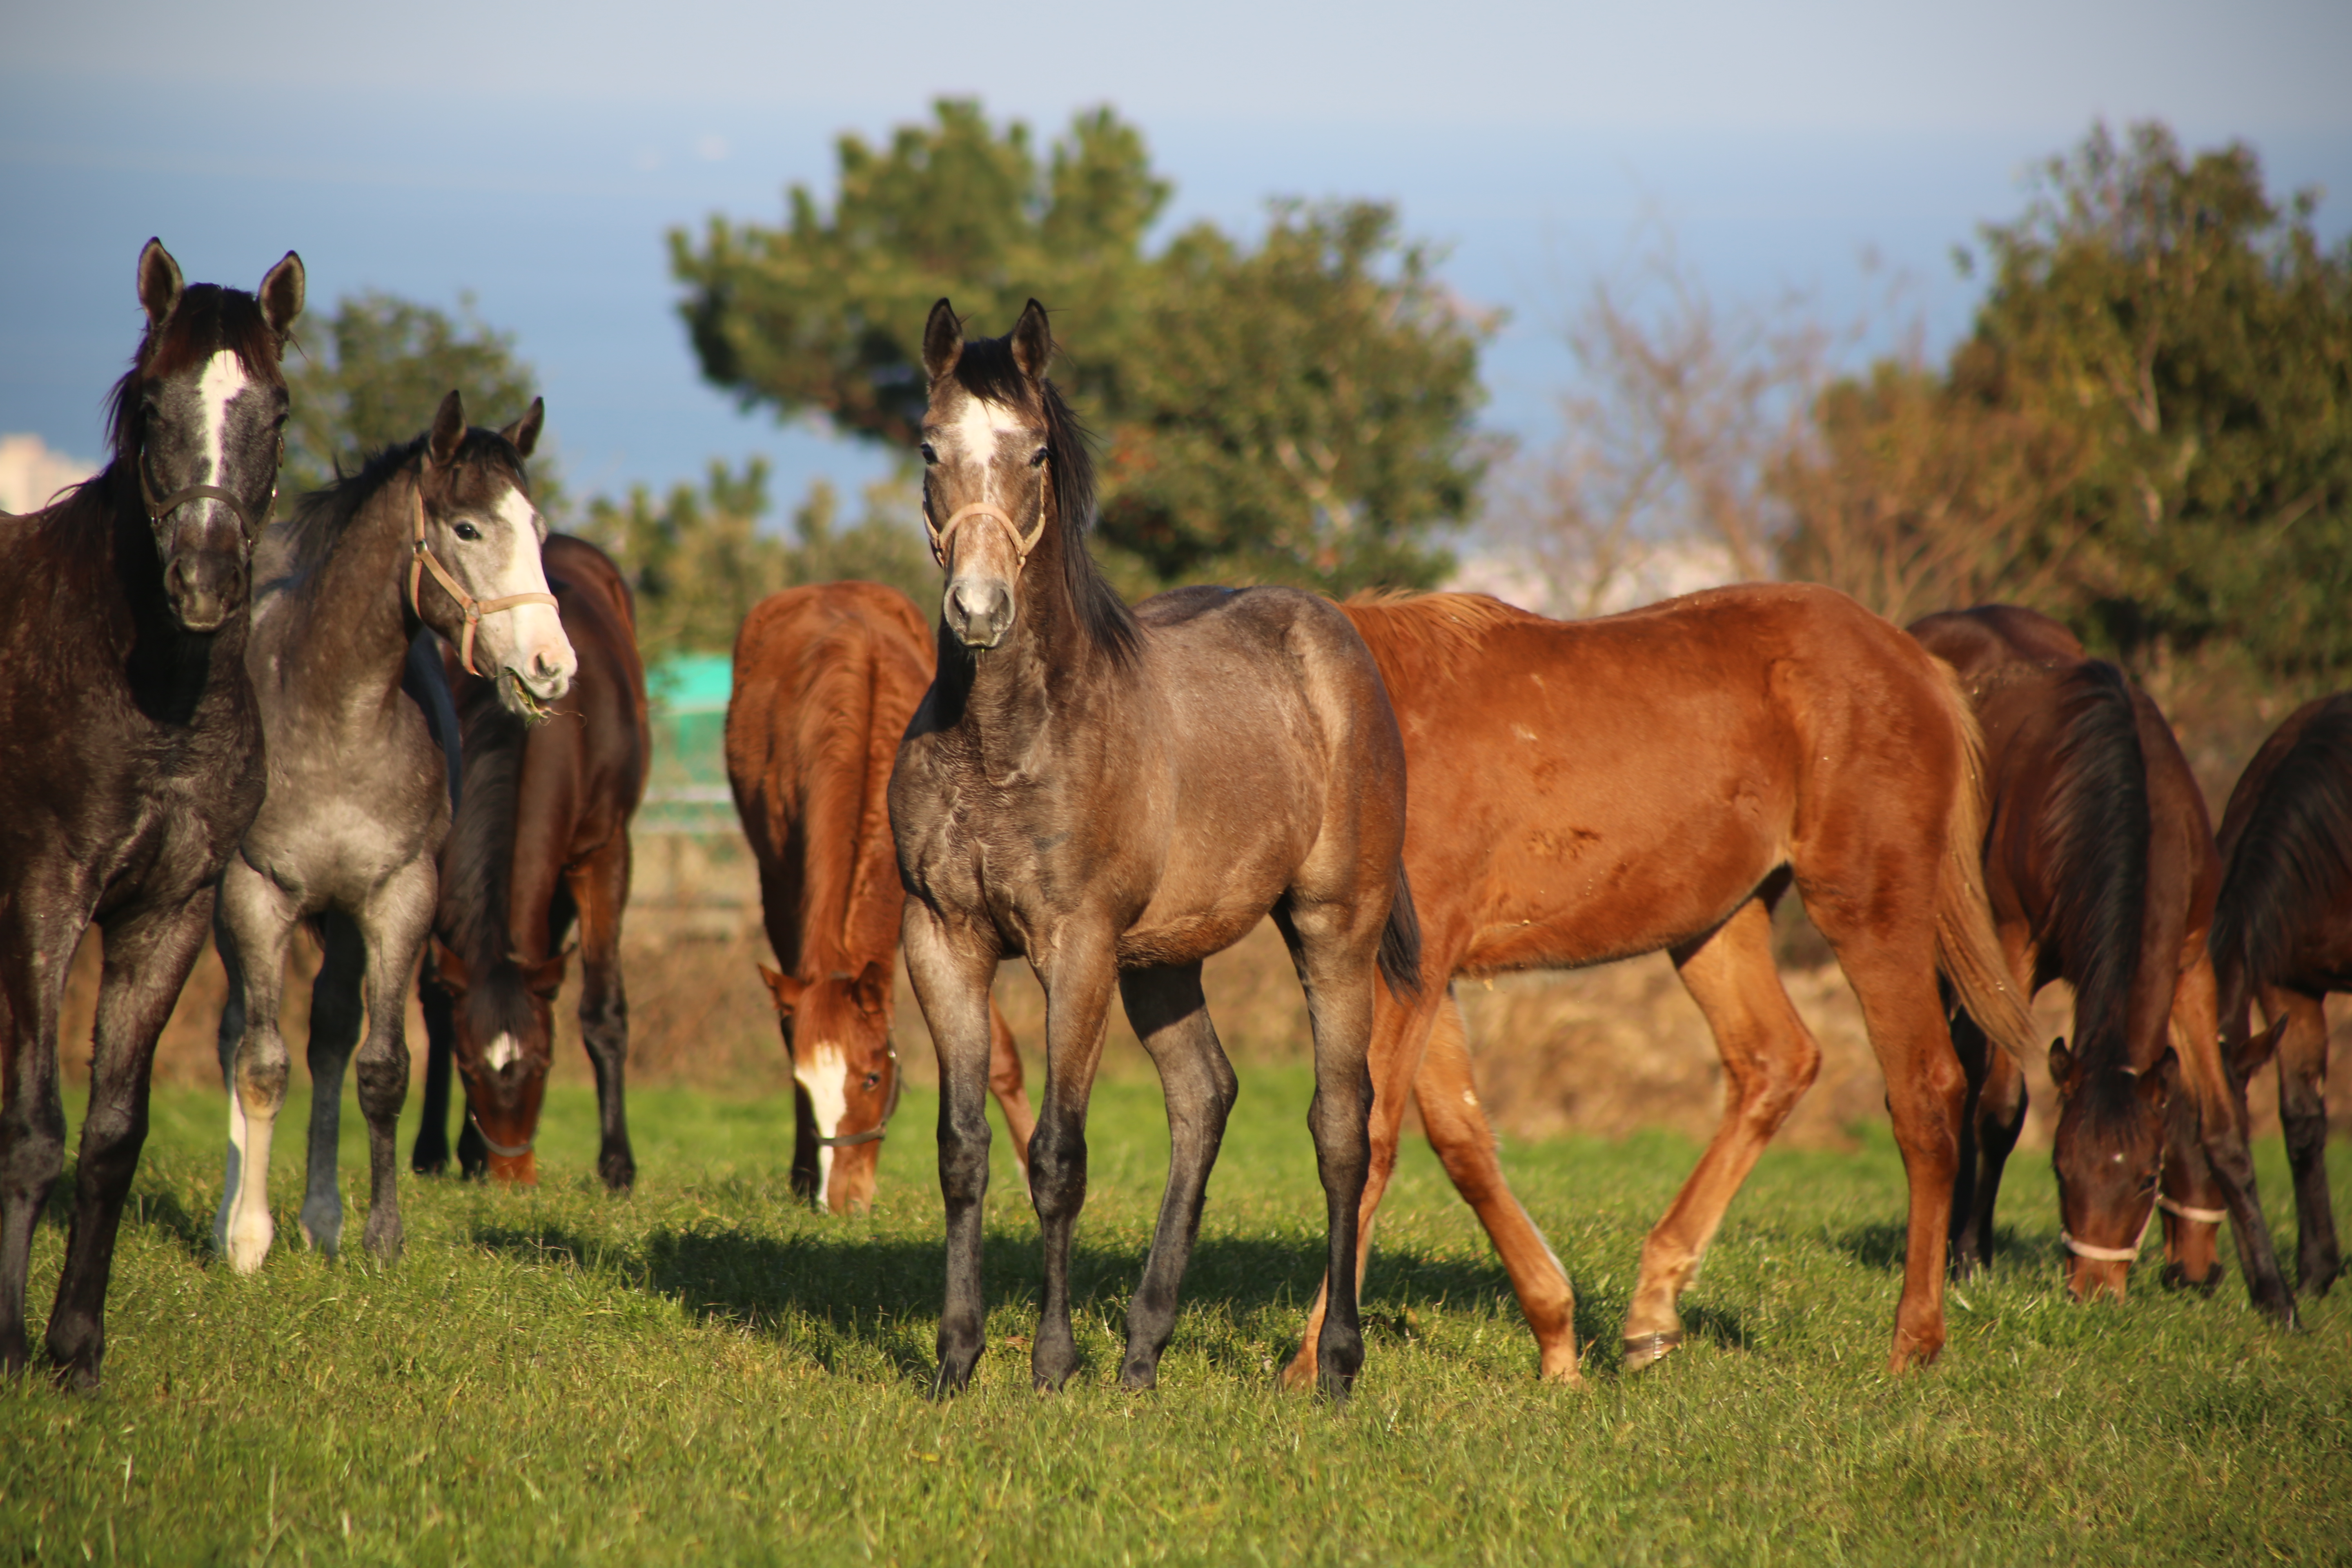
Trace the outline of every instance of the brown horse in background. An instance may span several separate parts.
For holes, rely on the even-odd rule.
[[[2233,1115],[2242,1121],[2246,1080],[2275,1054],[2280,1112],[2295,1192],[2298,1228],[2298,1289],[2322,1296],[2342,1269],[2341,1254],[2326,1173],[2327,1028],[2324,1000],[2330,991],[2352,990],[2352,693],[2339,693],[2300,707],[2266,741],[2232,790],[2219,838],[2227,863],[2210,942],[2217,980],[2221,1029],[2231,1067]],[[2173,1155],[2164,1173],[2172,1256],[2185,1281],[2210,1286],[2217,1279],[2217,1183],[2189,1127],[2176,1119]],[[2251,1008],[2258,1003],[2268,1026],[2257,1035],[2251,1028]]]
[[[739,632],[726,732],[728,772],[741,823],[759,863],[766,932],[782,971],[760,967],[774,1001],[793,1073],[797,1110],[793,1189],[838,1214],[865,1209],[873,1201],[881,1141],[899,1095],[899,1065],[891,1044],[895,966],[904,899],[889,827],[887,790],[898,743],[934,673],[936,652],[930,629],[905,595],[881,584],[849,581],[787,590],[755,605]],[[991,1083],[1024,1170],[1034,1121],[1011,1029],[991,999]]]
[[[1854,986],[1880,1064],[1910,1186],[1909,1241],[1890,1365],[1932,1361],[1941,1348],[1948,1216],[1964,1088],[1935,982],[1938,963],[2006,1041],[2021,1045],[2031,1026],[2001,968],[1973,854],[1980,829],[1976,728],[1948,671],[1892,626],[1835,591],[1803,585],[1750,585],[1706,592],[1593,622],[1555,622],[1479,595],[1448,594],[1345,605],[1379,663],[1403,732],[1412,784],[1405,858],[1423,931],[1421,996],[1380,995],[1371,1052],[1373,1163],[1361,1205],[1364,1240],[1393,1163],[1407,1097],[1417,1093],[1427,1134],[1504,1259],[1551,1379],[1578,1382],[1572,1295],[1565,1273],[1505,1184],[1473,1086],[1453,976],[1594,964],[1666,949],[1715,1034],[1727,1076],[1723,1120],[1696,1168],[1647,1240],[1622,1342],[1627,1370],[1647,1366],[1683,1341],[1676,1304],[1753,1162],[1815,1077],[1820,1052],[1780,984],[1770,949],[1770,910],[1792,881]],[[1329,1296],[1325,1292],[1286,1381],[1304,1382]]]
[[[633,596],[617,568],[601,550],[576,537],[551,535],[543,546],[544,569],[578,665],[570,688],[541,721],[527,724],[500,702],[491,681],[465,675],[452,650],[445,668],[457,709],[463,775],[458,807],[442,852],[432,952],[419,986],[429,1041],[423,1121],[413,1149],[412,1169],[428,1174],[446,1167],[449,1070],[453,1057],[464,1084],[468,1110],[457,1150],[463,1173],[525,1184],[536,1181],[534,1142],[553,1047],[553,1004],[565,977],[568,931],[577,921],[583,972],[579,1015],[584,1047],[596,1074],[600,1118],[599,1174],[610,1191],[628,1190],[635,1173],[624,1108],[628,1020],[619,948],[631,874],[630,822],[643,796],[651,751],[644,669],[635,641]]]
[[[2215,1171],[2223,1173],[2256,1305],[2292,1317],[2255,1198],[2242,1111],[2236,1113],[2217,1050],[2214,973],[2205,943],[2221,877],[2201,794],[2162,713],[2114,665],[2089,659],[2080,643],[2057,621],[2015,606],[1990,605],[1925,617],[1909,632],[1958,672],[1984,732],[1991,807],[1982,848],[1988,889],[2008,968],[2024,995],[2063,977],[2074,989],[2074,1041],[2052,1045],[2049,1067],[2061,1100],[2053,1150],[2070,1289],[2078,1300],[2106,1292],[2120,1297],[2157,1205],[2172,1081],[2181,1079],[2199,1110]],[[2020,1061],[1989,1043],[1964,1005],[1953,1034],[1969,1080],[1970,1104],[1955,1204],[1955,1263],[1964,1268],[1991,1260],[1993,1209],[2003,1164],[2022,1126],[2027,1101]]]

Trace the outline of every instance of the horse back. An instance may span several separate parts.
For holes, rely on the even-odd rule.
[[[888,960],[896,951],[902,897],[888,815],[887,787],[900,740],[931,679],[936,656],[929,628],[906,595],[878,584],[845,582],[788,589],[761,601],[747,616],[737,639],[725,747],[730,786],[761,877],[763,910],[773,952],[790,973],[812,981]]]
[[[2210,943],[2228,1016],[2233,990],[2242,997],[2268,984],[2315,994],[2352,988],[2352,693],[2338,693],[2306,704],[2289,716],[2260,748],[2231,791],[2218,837],[2226,868]]]

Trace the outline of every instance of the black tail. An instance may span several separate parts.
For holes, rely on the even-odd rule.
[[[2075,988],[2076,1057],[2088,1069],[2126,1060],[2127,1008],[2143,943],[2150,824],[2147,775],[2133,695],[2120,669],[2105,662],[2086,662],[2070,675],[2063,690],[2055,795],[2042,826],[2053,859],[2053,926],[2066,976]]]
[[[2274,980],[2290,960],[2298,931],[2313,929],[2328,919],[2352,882],[2352,697],[2330,699],[2302,730],[2287,751],[2262,779],[2231,849],[2210,937],[2225,1028],[2243,1017],[2247,1000],[2259,987]],[[2240,803],[2233,797],[2229,816],[2237,816]]]
[[[1407,875],[1401,859],[1396,868],[1395,893],[1378,948],[1378,968],[1392,994],[1401,1000],[1416,999],[1422,993],[1422,935]]]

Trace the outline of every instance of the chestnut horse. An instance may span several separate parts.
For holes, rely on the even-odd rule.
[[[1727,1074],[1722,1121],[1696,1170],[1646,1240],[1622,1345],[1627,1370],[1644,1368],[1683,1342],[1677,1304],[1748,1171],[1817,1074],[1820,1050],[1781,986],[1770,948],[1770,910],[1793,881],[1853,984],[1880,1062],[1910,1188],[1906,1269],[1889,1365],[1929,1362],[1941,1349],[1947,1227],[1964,1088],[1935,980],[1939,963],[1977,1013],[2014,1047],[2031,1026],[2001,966],[1974,856],[1981,823],[1976,727],[1948,670],[1890,625],[1826,587],[1759,584],[1713,590],[1588,623],[1552,621],[1480,595],[1447,594],[1345,605],[1378,660],[1403,732],[1412,786],[1405,858],[1423,930],[1420,996],[1383,995],[1375,1019],[1372,1171],[1363,1199],[1364,1237],[1390,1173],[1407,1099],[1417,1094],[1426,1132],[1502,1257],[1539,1346],[1545,1377],[1579,1382],[1571,1291],[1564,1272],[1504,1183],[1472,1081],[1453,976],[1593,964],[1666,949],[1713,1030]],[[1326,1288],[1308,1321],[1309,1346],[1332,1302],[1351,1298]],[[1304,1347],[1285,1380],[1310,1373]]]
[[[76,945],[93,921],[103,931],[104,964],[72,1216],[45,1347],[60,1383],[95,1386],[104,1353],[104,1306],[119,1223],[146,1133],[152,1053],[212,920],[216,879],[262,803],[265,786],[262,725],[244,661],[249,629],[250,552],[273,503],[289,402],[280,357],[304,296],[303,265],[290,252],[264,277],[257,296],[206,284],[189,286],[161,243],[151,238],[138,258],[137,290],[147,321],[135,358],[112,393],[110,465],[44,511],[0,520],[0,1374],[22,1373],[30,1358],[24,1315],[32,1235],[62,1168],[66,1129],[57,1075],[60,1006]]]
[[[2074,991],[2074,1041],[2053,1044],[2048,1063],[2061,1102],[2053,1149],[2070,1291],[2079,1300],[2107,1292],[2120,1298],[2156,1207],[2166,1149],[2168,1101],[2177,1078],[2199,1108],[2215,1170],[2229,1173],[2256,1305],[2285,1316],[2288,1303],[2256,1205],[2242,1117],[2235,1117],[2217,1046],[2214,971],[2205,945],[2221,876],[2201,793],[2163,714],[2113,664],[2089,659],[2080,643],[2056,620],[2016,606],[1992,605],[1926,616],[1910,634],[1955,668],[1969,695],[1985,738],[1991,809],[1982,849],[1988,890],[2009,972],[2026,996],[2063,977]],[[2025,1118],[2026,1096],[2020,1060],[1990,1045],[1964,1005],[1953,1033],[1971,1089],[1955,1203],[1954,1260],[1962,1268],[1990,1262],[1998,1183]]]
[[[766,932],[781,970],[759,966],[776,1006],[796,1090],[793,1190],[838,1214],[863,1210],[873,1201],[881,1142],[899,1095],[899,1065],[891,1040],[897,959],[903,900],[889,828],[887,786],[899,742],[935,671],[932,635],[911,601],[893,588],[854,580],[785,590],[756,605],[739,631],[726,731],[726,763],[739,815],[759,865]],[[991,999],[991,1082],[1023,1166],[1034,1124],[1011,1030]]]
[[[490,682],[446,667],[459,717],[462,782],[457,815],[442,851],[433,949],[419,987],[429,1042],[423,1120],[412,1151],[412,1168],[425,1174],[446,1167],[449,1068],[455,1058],[468,1107],[456,1152],[464,1173],[529,1184],[537,1179],[534,1142],[553,1047],[553,1004],[566,975],[565,938],[576,919],[583,973],[578,1011],[584,1047],[595,1071],[600,1111],[599,1176],[612,1192],[631,1188],[635,1172],[624,1110],[628,1016],[619,953],[631,869],[630,822],[643,796],[651,752],[644,669],[635,642],[633,597],[618,569],[604,552],[582,539],[552,534],[543,547],[544,570],[578,664],[570,687],[541,721],[527,724],[499,703]]]
[[[2219,841],[2227,863],[2210,942],[2217,977],[2221,1029],[2231,1058],[2235,1119],[2242,1121],[2245,1081],[2275,1054],[2280,1109],[2294,1188],[2298,1225],[2298,1289],[2323,1296],[2341,1270],[2341,1254],[2326,1173],[2327,1028],[2324,1000],[2330,991],[2352,990],[2352,693],[2339,693],[2300,707],[2267,739],[2235,785],[2224,813]],[[2183,1279],[2210,1287],[2214,1282],[2218,1184],[2184,1119],[2176,1119],[2173,1152],[2165,1175],[2171,1250]],[[2268,1026],[2257,1035],[2251,1028],[2251,1008],[2258,1003]]]
[[[1043,1236],[1046,1279],[1031,1361],[1034,1384],[1058,1388],[1078,1365],[1070,1321],[1068,1248],[1087,1185],[1085,1116],[1114,987],[1162,1078],[1172,1140],[1170,1174],[1144,1276],[1129,1310],[1121,1386],[1153,1385],[1236,1083],[1202,998],[1200,964],[1273,913],[1306,987],[1318,1085],[1308,1119],[1327,1201],[1334,1308],[1318,1336],[1318,1374],[1334,1399],[1345,1396],[1363,1361],[1355,1300],[1358,1214],[1369,1161],[1367,1058],[1378,970],[1391,988],[1411,992],[1421,961],[1404,870],[1405,756],[1376,665],[1344,616],[1326,599],[1287,589],[1184,589],[1128,610],[1090,562],[1082,537],[1093,516],[1092,468],[1080,429],[1045,373],[1054,347],[1043,309],[1032,300],[1007,338],[966,341],[951,305],[940,300],[925,329],[924,512],[945,574],[937,674],[901,744],[887,798],[904,887],[906,962],[940,1059],[940,1168],[947,1216],[947,1281],[936,1389],[963,1388],[982,1349],[982,1208],[988,1172],[989,986],[1003,957],[1024,955],[1047,994],[1047,1081],[1030,1153],[1030,1185]]]

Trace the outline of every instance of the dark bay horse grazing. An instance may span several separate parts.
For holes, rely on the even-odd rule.
[[[2298,1289],[2324,1295],[2343,1267],[2326,1173],[2327,1030],[2324,999],[2330,991],[2352,990],[2352,693],[2340,693],[2300,707],[2267,739],[2235,785],[2224,813],[2219,844],[2227,862],[2210,944],[2216,973],[2221,1031],[2232,1065],[2233,1096],[2242,1120],[2245,1081],[2275,1054],[2280,1111],[2294,1186],[2298,1224]],[[2165,1173],[2171,1253],[2185,1280],[2213,1283],[2220,1187],[2183,1119],[2177,1119],[2172,1155]],[[2259,1003],[2268,1027],[2252,1030],[2251,1008]]]
[[[890,830],[887,791],[899,742],[935,672],[933,632],[907,596],[880,584],[843,582],[790,589],[761,601],[746,618],[737,639],[725,743],[731,790],[760,869],[766,932],[781,970],[762,966],[793,1067],[797,1106],[793,1188],[837,1214],[867,1208],[875,1189],[881,1140],[899,1094],[899,1066],[891,1041],[895,966],[904,900]],[[1034,1124],[1010,1028],[990,1000],[991,1083],[1024,1165]]]
[[[1924,617],[1910,633],[1955,668],[1971,698],[1986,740],[1990,809],[1983,849],[1987,885],[2009,970],[2026,995],[2062,977],[2074,989],[2074,1040],[2053,1044],[2048,1064],[2061,1100],[2053,1148],[2070,1290],[2076,1298],[2125,1293],[2127,1272],[2156,1209],[2172,1082],[2179,1079],[2198,1108],[2217,1169],[2225,1172],[2256,1305],[2284,1317],[2292,1311],[2261,1221],[2242,1113],[2235,1116],[2217,1045],[2214,977],[2205,942],[2221,875],[2201,793],[2163,714],[2113,665],[2088,658],[2080,643],[2056,620],[2015,606],[1990,605]],[[1987,1042],[1963,1005],[1954,1036],[1970,1080],[1970,1114],[1956,1197],[1954,1250],[1962,1268],[1991,1260],[1994,1208],[2002,1166],[2021,1128],[2027,1104],[2020,1061]]]
[[[634,601],[622,574],[601,550],[583,540],[557,534],[545,542],[544,567],[577,665],[570,685],[541,722],[528,723],[499,702],[494,683],[449,666],[459,716],[463,768],[460,804],[442,851],[433,952],[420,986],[430,1045],[422,1119],[412,1163],[420,1174],[446,1167],[449,1065],[457,1065],[468,1109],[457,1152],[464,1173],[525,1184],[536,1181],[534,1139],[553,1050],[553,1004],[565,976],[567,934],[577,921],[583,974],[578,1011],[584,1047],[596,1074],[600,1112],[599,1174],[611,1191],[627,1191],[635,1173],[624,1109],[628,1015],[619,954],[631,870],[630,823],[643,796],[651,752],[644,670],[635,640]]]
[[[138,293],[148,324],[131,369],[113,390],[110,465],[45,511],[0,519],[0,1373],[21,1373],[30,1359],[24,1313],[32,1232],[61,1170],[66,1126],[56,1078],[59,1015],[72,954],[93,920],[103,931],[104,962],[74,1211],[46,1345],[59,1381],[86,1387],[98,1383],[104,1349],[103,1308],[119,1222],[147,1128],[150,1077],[156,1041],[205,940],[217,877],[263,800],[263,736],[246,667],[250,550],[273,501],[289,402],[279,360],[303,302],[304,268],[290,252],[264,277],[257,296],[206,284],[188,286],[163,245],[151,238],[138,260]]]
[[[396,1258],[401,1247],[394,1134],[409,1080],[404,1016],[408,987],[433,915],[438,854],[449,820],[445,758],[408,679],[412,638],[426,626],[488,661],[501,701],[533,716],[565,691],[574,662],[540,567],[545,525],[530,503],[524,465],[544,417],[540,402],[506,430],[467,429],[459,395],[448,394],[426,435],[375,456],[357,473],[301,499],[291,520],[271,530],[257,557],[257,589],[247,661],[268,744],[268,796],[221,880],[215,936],[230,981],[218,1036],[230,1102],[227,1177],[215,1241],[238,1272],[258,1269],[275,1236],[266,1190],[271,1134],[287,1090],[289,1060],[278,1025],[289,943],[300,923],[314,922],[325,952],[313,989],[308,1060],[313,1079],[308,1189],[299,1221],[310,1244],[331,1254],[339,1246],[343,1214],[335,1173],[341,1079],[357,1046],[358,1098],[370,1134],[371,1205],[363,1240],[379,1258]]]
[[[2013,1045],[2031,1029],[2018,995],[2007,987],[1973,852],[1981,824],[1976,728],[1948,672],[1893,626],[1834,590],[1757,584],[1701,593],[1595,621],[1557,622],[1474,595],[1351,602],[1344,607],[1377,658],[1403,733],[1412,785],[1405,859],[1423,927],[1422,993],[1381,999],[1373,1039],[1372,1178],[1364,1194],[1364,1234],[1391,1173],[1406,1103],[1417,1096],[1427,1134],[1500,1253],[1539,1345],[1545,1377],[1579,1381],[1572,1297],[1565,1273],[1505,1184],[1471,1076],[1453,977],[1593,964],[1665,949],[1714,1032],[1727,1076],[1722,1121],[1694,1172],[1645,1242],[1622,1345],[1627,1370],[1644,1368],[1683,1342],[1677,1304],[1753,1163],[1815,1078],[1821,1053],[1781,984],[1770,949],[1770,910],[1793,882],[1852,982],[1881,1066],[1910,1189],[1905,1276],[1889,1364],[1931,1361],[1942,1348],[1946,1232],[1964,1086],[1936,984],[1938,965]],[[1310,1345],[1335,1294],[1328,1287],[1308,1322]],[[1304,1349],[1285,1377],[1309,1373]]]
[[[1078,426],[1045,374],[1054,346],[1044,311],[1033,300],[1007,338],[968,341],[944,299],[925,327],[924,511],[945,576],[937,676],[901,744],[888,797],[906,901],[905,956],[940,1060],[940,1163],[947,1217],[947,1282],[936,1388],[964,1387],[982,1348],[982,1205],[987,1179],[990,983],[1003,956],[1025,956],[1047,994],[1047,1083],[1030,1152],[1030,1187],[1043,1232],[1046,1276],[1031,1371],[1038,1387],[1059,1387],[1078,1364],[1070,1325],[1068,1248],[1086,1188],[1085,1115],[1114,985],[1161,1076],[1171,1123],[1171,1165],[1155,1236],[1129,1317],[1121,1385],[1150,1387],[1170,1332],[1212,1165],[1237,1087],[1202,998],[1201,963],[1272,914],[1300,972],[1314,1035],[1317,1088],[1309,1120],[1328,1212],[1328,1270],[1339,1286],[1317,1350],[1321,1385],[1344,1397],[1363,1360],[1353,1284],[1371,1085],[1365,1067],[1378,970],[1391,988],[1412,989],[1419,947],[1402,859],[1406,814],[1403,748],[1376,666],[1343,615],[1325,599],[1286,589],[1182,589],[1128,611],[1097,572],[1082,543],[1093,510],[1091,465]]]

